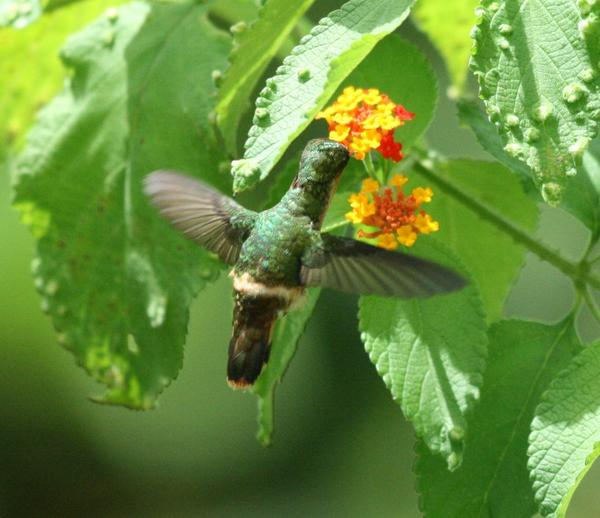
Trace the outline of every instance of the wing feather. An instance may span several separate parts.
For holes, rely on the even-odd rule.
[[[463,287],[466,283],[465,279],[454,271],[435,263],[406,254],[389,251],[354,240],[324,234],[322,245],[312,250],[304,257],[301,272],[301,282],[307,286],[327,287],[350,293],[401,297],[406,298],[421,298],[457,290]]]
[[[144,190],[165,219],[190,239],[215,253],[226,263],[233,264],[237,261],[241,247],[251,230],[257,214],[242,207],[234,201],[200,181],[169,171],[156,171],[147,176],[144,181]]]

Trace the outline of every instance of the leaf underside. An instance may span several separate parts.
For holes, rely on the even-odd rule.
[[[530,168],[545,200],[553,205],[559,203],[570,176],[576,175],[581,168],[581,159],[590,141],[597,133],[597,122],[600,117],[600,93],[599,46],[600,30],[598,20],[600,9],[598,4],[582,13],[574,0],[507,0],[501,1],[483,0],[478,11],[477,25],[473,31],[474,43],[471,67],[479,82],[480,96],[484,99],[488,115],[499,131],[507,152],[526,163]]]

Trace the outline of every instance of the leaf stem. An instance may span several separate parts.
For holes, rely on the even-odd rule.
[[[585,259],[578,263],[571,262],[562,256],[556,251],[532,237],[529,233],[516,225],[463,191],[452,183],[436,173],[421,161],[416,161],[414,167],[417,172],[478,215],[492,224],[505,233],[512,237],[514,241],[525,246],[530,251],[559,270],[574,281],[576,285],[586,284],[600,291],[600,279],[590,271],[589,264]]]
[[[593,296],[589,289],[583,289],[583,297],[590,311],[597,322],[600,323],[600,309]]]

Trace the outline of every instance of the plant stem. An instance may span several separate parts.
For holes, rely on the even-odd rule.
[[[378,175],[373,162],[372,157],[370,153],[367,153],[365,157],[362,162],[367,172],[367,173],[370,177],[379,181],[381,181],[380,175]]]
[[[585,300],[586,304],[590,310],[590,311],[597,322],[600,323],[600,310],[589,289],[583,289],[583,296]]]
[[[556,251],[533,238],[529,233],[478,201],[444,178],[435,173],[421,162],[416,162],[414,168],[417,172],[439,187],[458,201],[484,219],[491,223],[499,229],[512,237],[515,242],[523,245],[541,259],[551,264],[573,280],[577,284],[587,284],[600,291],[600,279],[591,272],[588,263],[584,260],[579,263],[574,263],[564,258]]]
[[[331,232],[336,229],[341,228],[349,224],[349,221],[339,221],[341,222],[334,223],[325,227],[321,229],[321,232],[326,233]]]

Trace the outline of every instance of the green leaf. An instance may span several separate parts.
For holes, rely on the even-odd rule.
[[[588,7],[582,14],[573,0],[529,0],[525,2],[483,0],[478,12],[477,26],[473,32],[475,42],[471,64],[480,86],[480,95],[485,100],[487,113],[498,129],[507,152],[528,164],[545,200],[553,205],[559,203],[567,183],[567,177],[575,175],[581,168],[581,159],[590,141],[597,133],[597,122],[600,117],[600,79],[598,46],[595,42],[600,36],[600,5],[581,2]]]
[[[109,388],[102,401],[140,408],[152,407],[159,393],[179,373],[191,299],[206,282],[216,277],[222,267],[206,253],[174,232],[157,214],[144,197],[141,186],[143,177],[156,168],[179,169],[215,182],[218,163],[224,156],[215,146],[207,118],[213,106],[211,70],[223,66],[230,46],[229,39],[207,22],[205,5],[189,4],[153,5],[134,3],[119,9],[117,18],[102,18],[68,40],[61,57],[74,73],[65,91],[44,109],[17,164],[16,202],[40,236],[34,268],[35,282],[43,296],[43,307],[50,313],[60,341],[89,373]]]
[[[600,141],[596,138],[591,144],[589,150],[584,154],[582,168],[579,174],[572,178],[568,183],[559,206],[577,218],[592,232],[593,238],[600,233]],[[532,199],[536,201],[540,199],[539,194],[532,184],[533,174],[530,168],[523,162],[509,155],[503,148],[501,138],[487,119],[477,102],[462,100],[459,104],[459,115],[462,121],[471,127],[482,147],[498,160],[518,175],[525,190]]]
[[[80,0],[0,0],[0,28],[5,27],[11,27],[15,29],[23,29],[39,19],[43,14],[50,13],[58,9],[79,1]],[[117,2],[112,2],[112,5],[119,4],[123,0],[117,0]],[[89,6],[82,11],[89,10]]]
[[[422,0],[416,4],[413,15],[419,25],[429,36],[444,57],[447,65],[451,81],[460,91],[464,86],[470,53],[471,44],[467,36],[475,20],[474,9],[478,4],[478,0],[446,0],[441,2],[436,0]]]
[[[422,437],[430,449],[444,457],[450,469],[458,467],[462,459],[463,441],[467,428],[465,416],[478,398],[485,364],[487,341],[486,324],[477,290],[473,283],[459,292],[423,300],[404,300],[396,298],[360,297],[359,326],[365,347],[379,374],[408,419],[413,422],[418,436]],[[441,245],[421,239],[414,247],[416,254],[465,272],[458,262]]]
[[[16,29],[21,29],[32,23],[40,17],[42,13],[42,6],[40,0],[0,0],[0,27],[12,27]]]
[[[245,190],[267,176],[293,139],[305,129],[319,110],[328,100],[343,80],[368,54],[380,40],[400,25],[408,15],[412,0],[349,0],[339,9],[320,21],[283,62],[274,77],[267,80],[267,85],[257,100],[253,126],[250,131],[243,160],[235,162],[232,168],[235,191]]]
[[[600,452],[600,365],[600,341],[592,345],[585,348],[558,376],[543,395],[542,401],[536,409],[529,439],[529,467],[536,499],[539,505],[539,510],[543,516],[564,517],[574,492]]]
[[[527,468],[527,438],[534,411],[542,393],[554,377],[572,358],[579,345],[571,318],[553,326],[521,321],[503,321],[490,328],[490,343],[488,365],[485,373],[480,402],[468,420],[469,426],[463,465],[450,474],[441,459],[431,454],[422,444],[418,445],[419,458],[416,465],[421,508],[425,516],[455,518],[488,517],[530,518],[536,509]]]
[[[231,57],[231,64],[224,76],[219,92],[219,102],[216,109],[218,124],[222,132],[226,144],[231,153],[237,153],[237,133],[240,120],[249,105],[249,100],[253,90],[266,68],[299,20],[315,0],[303,0],[296,2],[285,0],[268,0],[260,10],[258,20],[248,28],[238,25],[238,32],[234,31],[235,42]]]
[[[302,307],[289,313],[277,322],[273,335],[270,355],[268,364],[261,374],[253,387],[253,391],[258,397],[258,405],[259,413],[258,418],[259,428],[257,437],[262,444],[266,446],[271,444],[273,429],[273,412],[275,388],[282,378],[297,348],[298,342],[313,312],[320,293],[320,289],[309,289],[307,296],[307,301]]]
[[[484,149],[501,163],[520,176],[524,186],[528,191],[533,188],[531,182],[533,175],[530,168],[522,161],[508,154],[504,148],[501,137],[487,118],[479,102],[462,98],[458,102],[458,115],[462,123],[468,125],[473,131],[478,141]]]
[[[101,0],[68,7],[48,14],[31,26],[19,31],[0,30],[0,75],[2,87],[0,91],[0,160],[4,159],[8,151],[21,145],[25,132],[33,121],[35,112],[42,106],[46,104],[63,85],[65,74],[57,55],[67,36],[101,14],[110,5],[115,3],[108,0]],[[23,66],[23,63],[35,63],[35,66]]]
[[[489,321],[498,320],[501,316],[505,299],[515,278],[523,263],[526,249],[496,227],[482,218],[442,191],[435,191],[433,199],[426,209],[440,224],[440,230],[433,236],[445,244],[459,257],[477,284]],[[535,232],[538,212],[535,202],[528,198],[516,177],[500,164],[481,161],[463,160],[452,160],[439,163],[437,172],[465,193],[527,230]],[[415,173],[411,173],[411,186],[427,185],[427,181]]]

